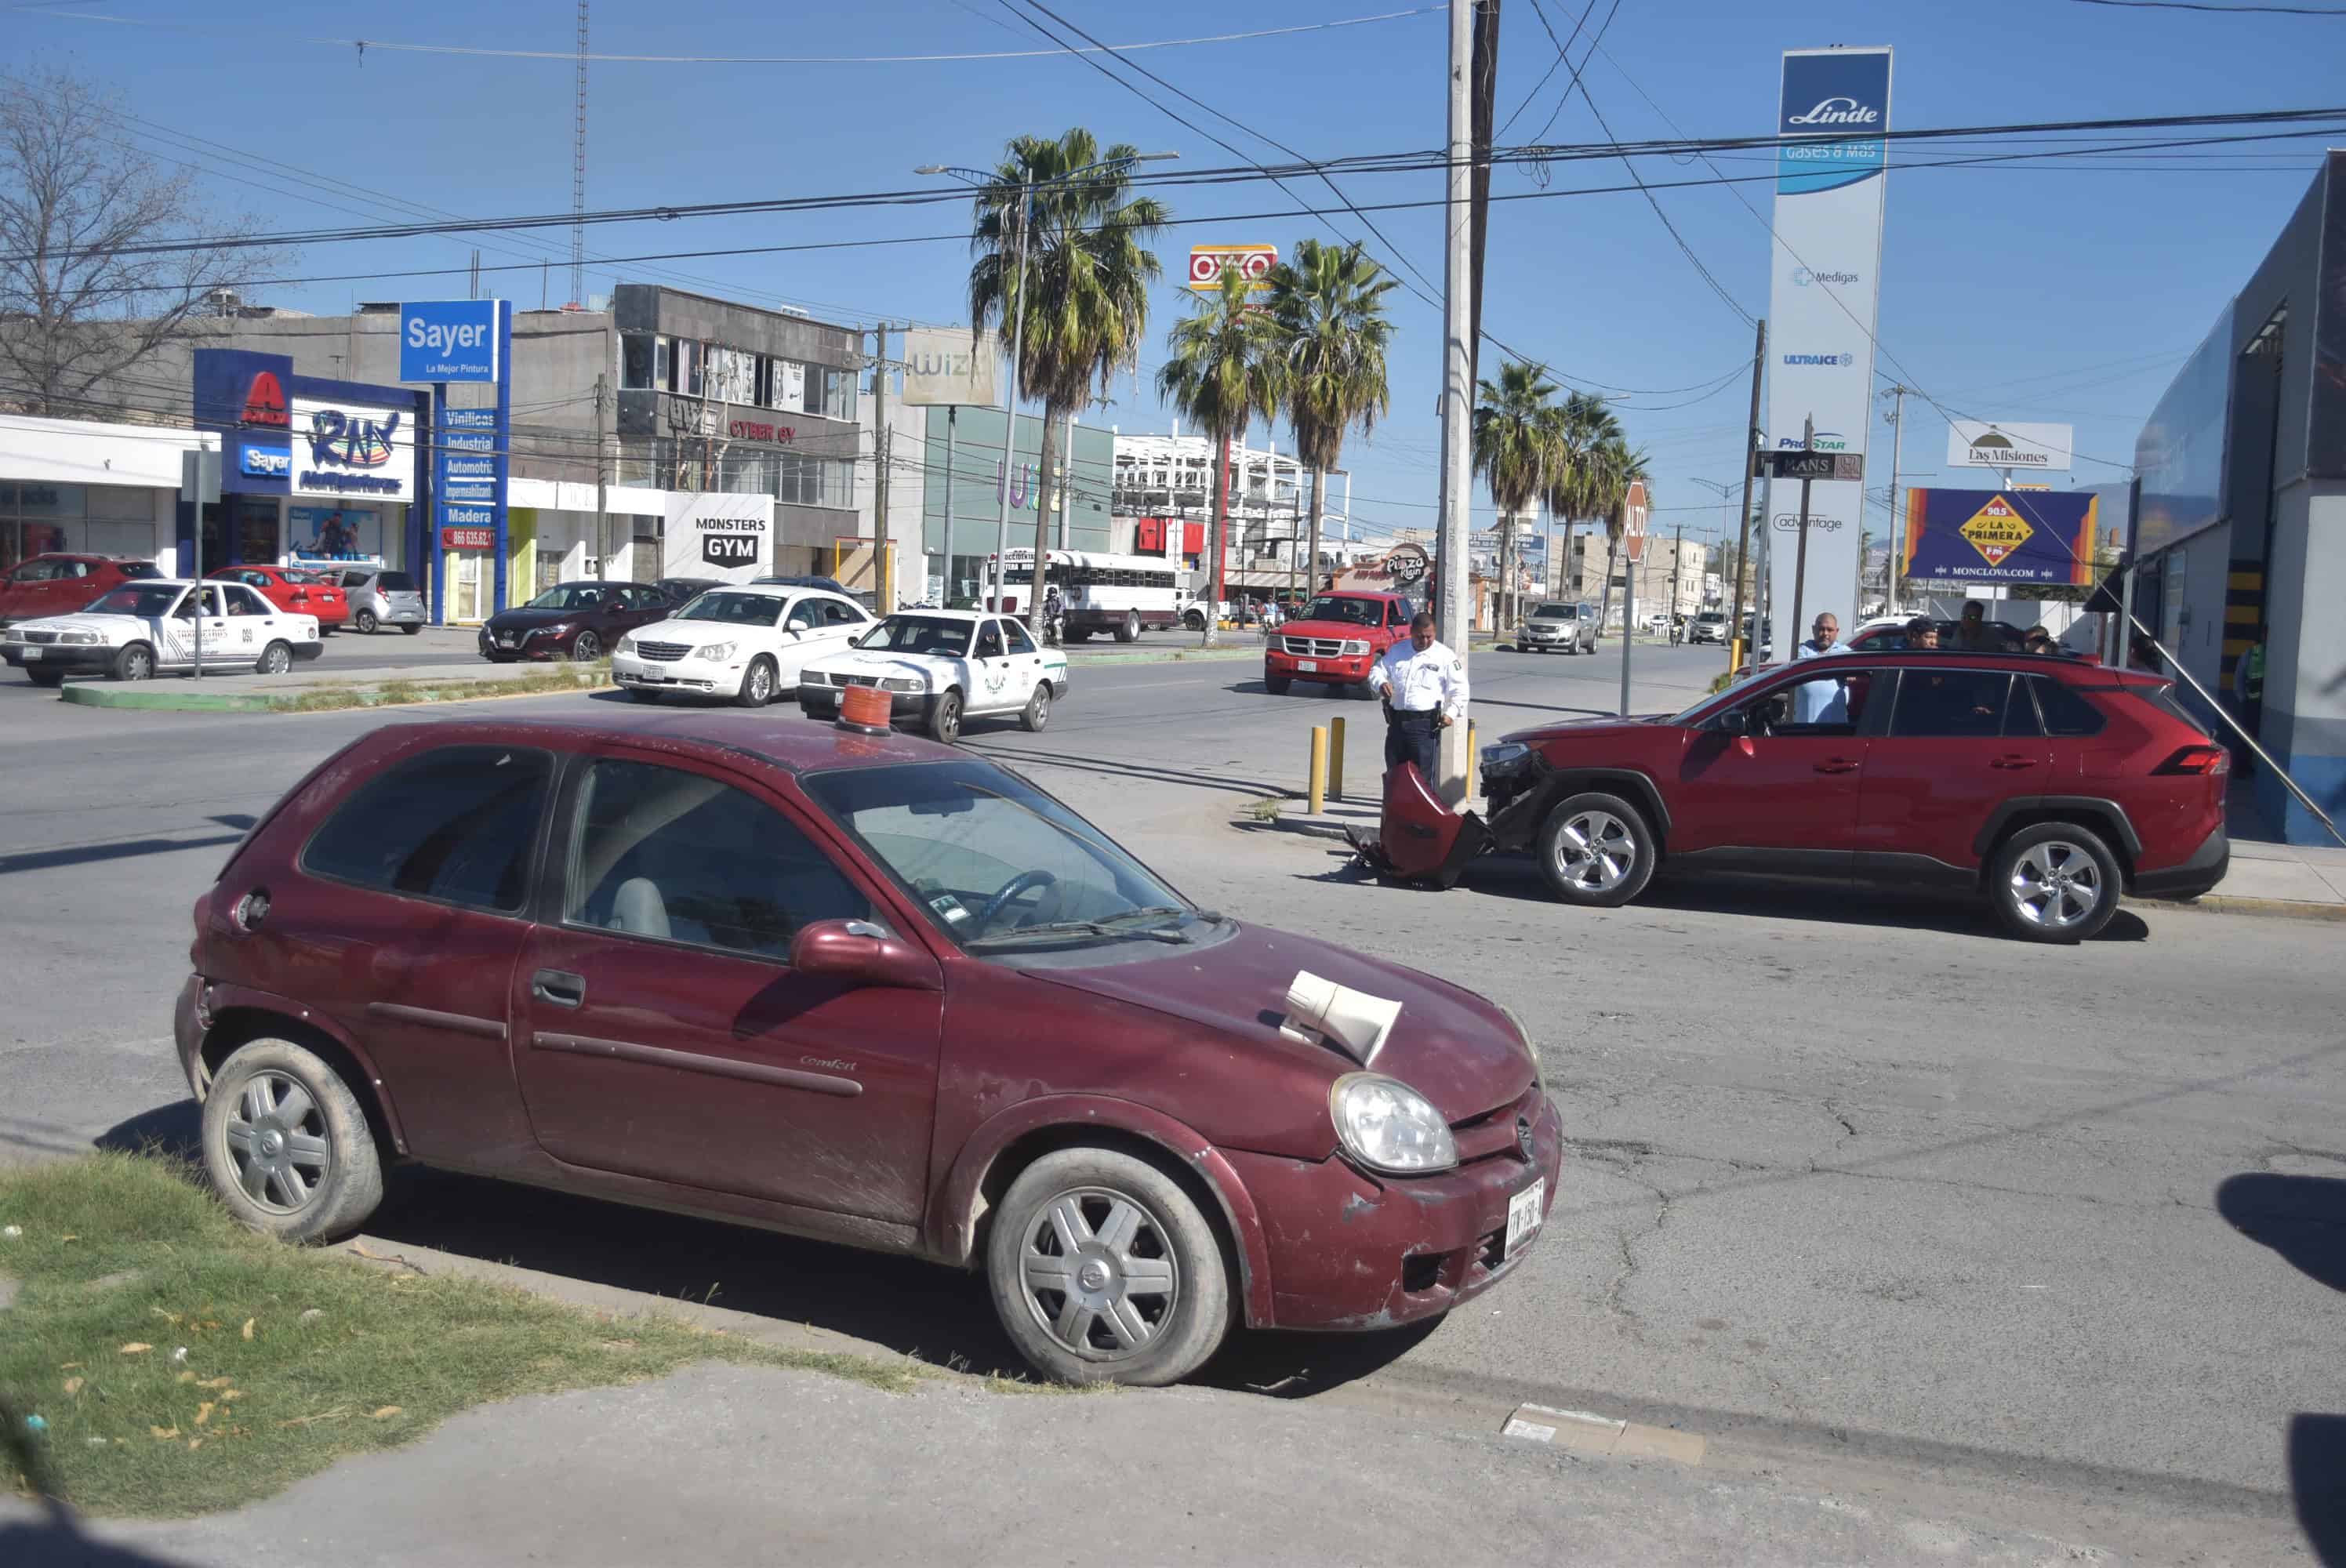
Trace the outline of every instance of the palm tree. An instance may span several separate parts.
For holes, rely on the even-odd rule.
[[[1554,398],[1559,388],[1546,378],[1545,366],[1517,362],[1503,365],[1498,381],[1481,381],[1472,417],[1471,456],[1474,470],[1484,479],[1499,515],[1501,585],[1496,614],[1504,620],[1508,618],[1507,600],[1513,587],[1511,560],[1515,521],[1550,485],[1558,471]]]
[[[1562,595],[1575,592],[1564,577],[1570,569],[1577,519],[1600,515],[1597,456],[1608,441],[1620,439],[1620,427],[1606,399],[1590,392],[1575,391],[1554,412],[1557,464],[1543,498],[1553,519],[1560,518],[1565,524],[1557,591]]]
[[[1202,646],[1213,646],[1222,593],[1229,486],[1228,456],[1231,442],[1242,440],[1253,417],[1274,418],[1284,401],[1285,373],[1270,313],[1251,308],[1252,283],[1235,268],[1225,268],[1217,292],[1196,299],[1190,315],[1174,323],[1167,337],[1168,358],[1157,375],[1157,390],[1179,413],[1204,428],[1214,441],[1214,505],[1210,543],[1212,606],[1205,618]]]
[[[1345,436],[1356,423],[1366,435],[1390,409],[1386,358],[1393,327],[1383,312],[1382,295],[1399,285],[1357,243],[1338,247],[1306,239],[1300,242],[1291,260],[1275,268],[1270,278],[1270,313],[1287,387],[1287,412],[1300,459],[1311,470],[1307,594],[1316,595],[1320,586],[1320,549],[1325,473],[1339,465]]]
[[[1608,550],[1603,604],[1600,607],[1600,627],[1609,615],[1613,574],[1621,552],[1627,524],[1626,508],[1628,488],[1633,482],[1644,482],[1651,491],[1647,455],[1644,449],[1630,450],[1623,437],[1617,433],[1603,442],[1596,459],[1596,476],[1593,496],[1597,513],[1605,521]],[[1624,640],[1632,635],[1625,613]]]
[[[1090,131],[1076,127],[1056,139],[1023,136],[1009,142],[994,182],[977,192],[969,300],[974,333],[998,323],[1004,343],[1013,341],[1012,321],[1024,317],[1019,383],[1045,407],[1029,624],[1039,628],[1054,476],[1059,478],[1058,504],[1064,506],[1068,476],[1056,474],[1057,433],[1075,412],[1106,394],[1114,372],[1135,361],[1147,321],[1148,287],[1161,273],[1158,260],[1147,244],[1170,219],[1164,203],[1132,192],[1128,169],[1138,150],[1123,143],[1101,151]],[[1023,270],[1016,262],[1023,195],[1028,213]]]

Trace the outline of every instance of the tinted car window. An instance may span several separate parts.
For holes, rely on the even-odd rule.
[[[909,615],[897,615],[890,616],[860,643],[864,649],[955,657],[963,657],[969,647],[971,622]]]
[[[1014,621],[1005,621],[1003,625],[1010,651],[1015,655],[1036,652],[1035,646],[1023,625]]]
[[[405,572],[386,571],[377,575],[374,580],[377,590],[385,593],[404,593],[416,591],[414,580]]]
[[[2006,701],[2002,733],[2005,737],[2036,737],[2042,734],[2036,708],[2029,694],[2029,679],[2015,679],[2011,682],[2009,695]]]
[[[859,608],[841,600],[830,599],[821,601],[821,606],[825,624],[832,626],[856,626],[864,625],[868,619]]]
[[[2100,732],[2106,722],[2105,716],[2087,699],[2059,680],[2041,676],[2029,677],[2025,684],[2033,688],[2046,734],[2056,737],[2089,736]],[[2196,726],[2198,721],[2178,712]]]
[[[574,820],[565,918],[572,923],[771,958],[785,958],[795,932],[810,921],[871,917],[871,905],[827,855],[780,813],[730,785],[688,771],[632,761],[597,760],[582,781]]]
[[[1302,614],[1302,619],[1374,626],[1379,624],[1384,609],[1382,601],[1358,598],[1329,596],[1313,600]]]
[[[389,770],[353,794],[312,837],[301,859],[309,873],[381,891],[511,912],[519,911],[525,898],[530,858],[551,772],[551,759],[541,751],[468,745],[434,749]]]
[[[2012,677],[2005,673],[1960,670],[1931,671],[1911,668],[1903,672],[1889,733],[1894,738],[1993,738],[2000,735]]]
[[[117,569],[126,579],[145,579],[160,577],[161,573],[152,561],[117,563]]]
[[[53,580],[56,575],[53,563],[36,561],[19,567],[11,576],[11,581],[20,583],[38,582]]]

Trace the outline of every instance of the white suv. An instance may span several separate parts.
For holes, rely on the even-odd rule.
[[[828,591],[749,583],[711,588],[699,595],[670,618],[630,632],[621,639],[612,656],[613,680],[640,701],[653,702],[668,692],[729,699],[743,707],[759,707],[797,688],[804,665],[843,650],[875,623],[854,600]]]

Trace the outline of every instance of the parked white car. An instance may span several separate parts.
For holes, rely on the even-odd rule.
[[[323,648],[316,616],[281,610],[248,585],[213,581],[199,585],[183,580],[148,578],[123,584],[73,614],[19,622],[0,634],[0,657],[37,685],[56,687],[68,673],[98,673],[118,680],[138,680],[194,666],[199,636],[205,667],[283,675],[297,662],[318,658]]]
[[[892,614],[864,636],[856,650],[808,664],[798,688],[801,708],[811,718],[831,718],[838,712],[841,687],[874,685],[890,693],[892,723],[915,725],[941,742],[953,743],[967,718],[1015,713],[1026,729],[1038,732],[1047,725],[1052,704],[1068,692],[1068,660],[1061,650],[1038,647],[1018,619],[975,612],[923,611]]]
[[[655,702],[667,693],[728,699],[744,707],[760,707],[797,687],[807,663],[841,652],[877,623],[859,604],[841,594],[793,586],[747,584],[712,587],[697,596],[672,617],[626,634],[612,653],[613,678],[638,701]]]

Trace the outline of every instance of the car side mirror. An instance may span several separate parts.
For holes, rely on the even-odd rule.
[[[800,973],[861,984],[926,991],[942,991],[942,974],[934,960],[913,944],[887,932],[885,928],[868,921],[834,919],[810,922],[795,934],[790,951],[790,965]]]
[[[1722,732],[1738,736],[1748,736],[1750,732],[1750,710],[1746,708],[1735,708],[1719,716],[1715,726]]]

